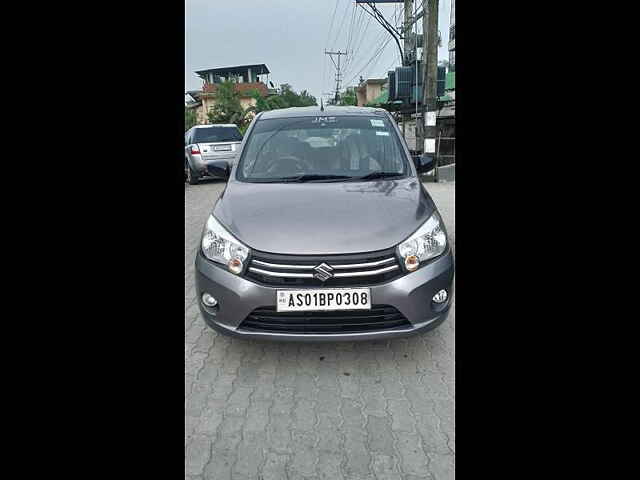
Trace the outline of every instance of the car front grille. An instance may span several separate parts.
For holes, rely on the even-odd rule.
[[[314,287],[362,286],[379,284],[396,278],[403,274],[393,248],[386,250],[362,254],[342,255],[287,255],[275,254],[253,251],[251,260],[245,276],[259,283],[272,286],[287,287],[307,286]]]
[[[412,327],[409,321],[394,307],[387,305],[374,305],[369,310],[311,312],[278,312],[274,306],[266,306],[253,310],[238,328],[238,331],[246,332],[317,334],[363,333],[371,332],[401,330]]]

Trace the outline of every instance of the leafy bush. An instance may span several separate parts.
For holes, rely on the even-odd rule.
[[[194,109],[188,108],[185,107],[185,132],[195,125],[197,124],[197,118],[196,113]]]

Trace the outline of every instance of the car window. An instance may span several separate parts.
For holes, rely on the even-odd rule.
[[[336,176],[353,178],[379,172],[395,175],[405,175],[410,171],[397,133],[388,119],[381,116],[337,116],[335,117],[312,117],[258,120],[250,134],[239,165],[238,179],[245,181],[265,181],[281,179],[293,175]]]
[[[204,143],[227,142],[242,141],[242,135],[236,126],[214,126],[214,127],[198,128],[193,132],[193,143]]]

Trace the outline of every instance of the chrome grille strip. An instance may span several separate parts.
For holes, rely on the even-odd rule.
[[[331,268],[335,270],[346,269],[354,269],[375,267],[396,261],[396,257],[391,257],[379,261],[353,264],[330,264]],[[307,270],[314,269],[317,265],[299,265],[277,264],[270,263],[259,260],[252,260],[251,263],[256,265],[279,269],[284,269]]]
[[[386,259],[378,261],[365,263],[353,264],[347,264],[349,265],[341,264],[336,265],[330,264],[330,265],[334,270],[341,269],[351,269],[366,268],[373,267],[386,264],[387,263],[396,262],[396,257],[391,257]]]
[[[251,263],[254,264],[266,267],[276,268],[283,269],[313,269],[317,265],[293,265],[275,264],[262,261],[258,260],[252,260]]]
[[[338,278],[351,277],[368,276],[380,274],[395,270],[400,267],[397,265],[393,265],[391,266],[375,270],[351,272],[334,273],[334,277]]]
[[[363,271],[334,273],[336,274],[332,275],[336,278],[355,277],[377,275],[398,269],[399,265],[391,265],[393,266],[385,267],[380,269]],[[275,277],[294,278],[314,278],[314,275],[310,273],[296,273],[276,272],[260,269],[253,267],[249,267],[249,271],[261,274]]]
[[[249,267],[249,271],[256,273],[262,274],[275,277],[296,278],[313,278],[313,274],[309,273],[296,273],[274,272],[260,269],[252,267]]]

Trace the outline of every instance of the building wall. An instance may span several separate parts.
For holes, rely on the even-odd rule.
[[[202,124],[209,124],[207,115],[209,111],[213,106],[216,102],[212,98],[203,96],[202,101]]]
[[[356,92],[357,102],[357,106],[363,106],[367,103],[366,100],[366,94],[365,89],[357,89]]]
[[[215,104],[215,100],[211,94],[215,92],[217,84],[205,83],[203,86],[203,94],[201,98],[202,106],[198,108],[197,116],[199,124],[209,124],[207,113],[212,109]],[[268,93],[268,88],[261,82],[254,82],[250,83],[239,83],[234,85],[234,89],[242,95],[245,92],[249,90],[258,90],[265,97]],[[240,97],[240,104],[245,111],[248,108],[256,105],[256,100],[251,97]]]
[[[382,92],[382,84],[370,84],[372,85],[367,85],[367,92],[366,103],[368,103],[372,101],[379,96]]]
[[[206,117],[202,104],[192,109],[195,111],[196,119],[197,124],[205,124],[206,122]]]
[[[215,101],[212,97],[204,96],[202,98],[202,106],[197,107],[196,111],[197,119],[199,124],[209,124],[207,113],[212,109],[215,104]],[[244,97],[240,99],[241,107],[246,110],[248,108],[256,105],[256,100],[251,97]]]
[[[372,101],[379,96],[382,92],[383,88],[383,84],[376,83],[374,84],[367,84],[363,87],[356,89],[357,102],[357,106],[363,106]]]
[[[241,98],[240,101],[242,108],[246,110],[246,109],[256,105],[256,103],[257,103],[255,99],[251,97],[246,97],[248,98]]]

